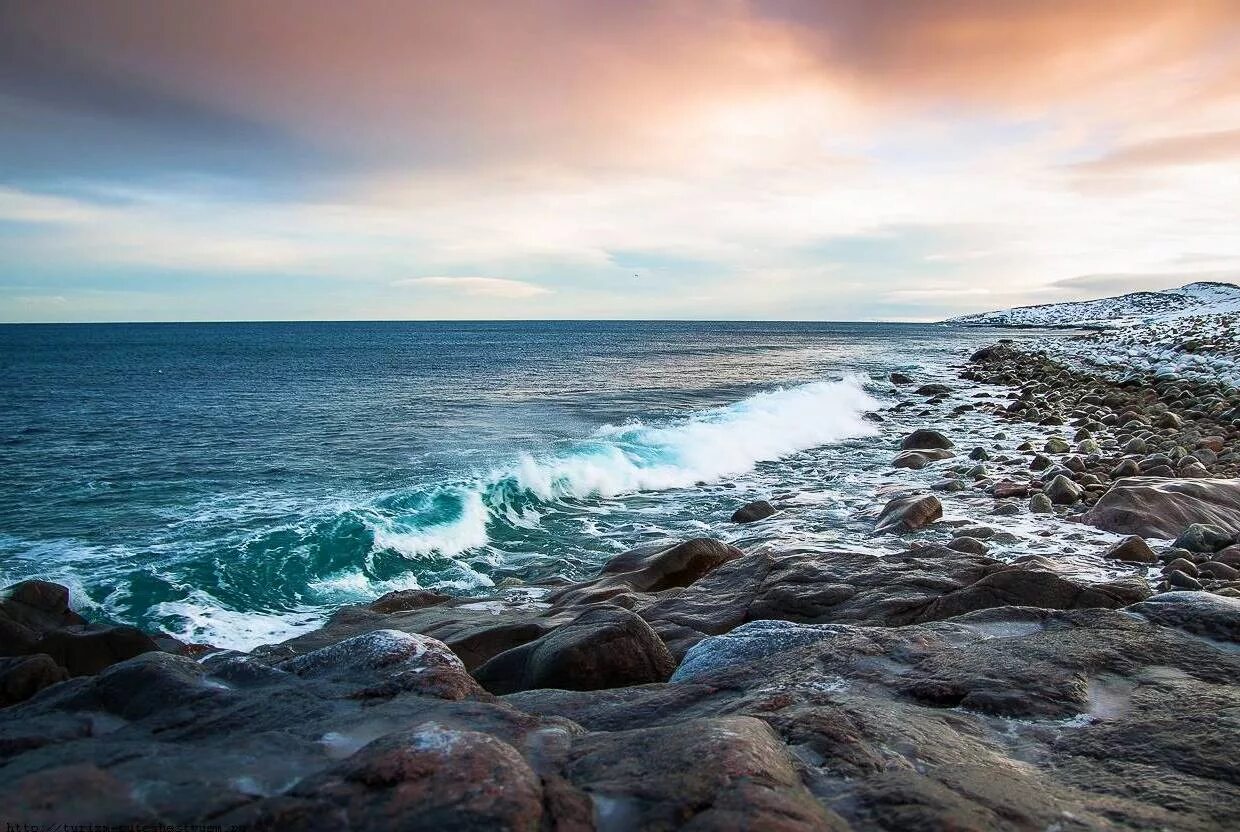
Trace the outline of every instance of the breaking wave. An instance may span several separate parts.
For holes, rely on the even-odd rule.
[[[537,525],[538,504],[573,498],[612,497],[644,491],[660,491],[713,482],[751,470],[757,463],[778,459],[813,447],[877,433],[863,415],[877,406],[859,378],[851,377],[839,381],[811,383],[757,394],[730,405],[701,411],[660,424],[630,423],[599,428],[592,436],[544,458],[525,454],[512,466],[471,482],[389,500],[374,525],[374,546],[412,557],[428,555],[454,556],[488,543],[488,524],[500,517],[517,526]]]

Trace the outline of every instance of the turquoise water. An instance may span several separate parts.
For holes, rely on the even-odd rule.
[[[309,627],[337,605],[416,585],[465,594],[506,580],[586,576],[614,553],[657,537],[711,534],[730,540],[800,532],[827,539],[848,529],[849,471],[874,462],[877,427],[862,416],[883,398],[887,372],[940,364],[966,341],[988,337],[934,326],[849,324],[564,322],[558,323],[343,323],[0,326],[0,583],[36,576],[68,583],[87,613],[230,646],[249,646]],[[807,506],[794,518],[743,530],[725,523],[732,510],[747,499],[775,496]]]

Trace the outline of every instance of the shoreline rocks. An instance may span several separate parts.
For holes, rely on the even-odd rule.
[[[1223,715],[1240,711],[1240,596],[1240,497],[1240,460],[1230,450],[1240,409],[1228,393],[1177,380],[1109,382],[1003,343],[977,351],[962,377],[1007,386],[1009,400],[983,392],[961,405],[962,391],[932,381],[900,396],[928,398],[919,420],[943,407],[1037,427],[1030,435],[961,438],[969,457],[952,463],[954,442],[936,428],[919,428],[900,441],[899,477],[935,464],[944,496],[890,489],[874,534],[909,535],[901,552],[822,546],[731,545],[709,538],[655,543],[616,555],[590,580],[476,599],[411,589],[340,610],[318,631],[249,652],[216,651],[195,662],[174,641],[88,624],[72,611],[65,588],[29,581],[0,597],[0,639],[14,654],[0,658],[0,756],[0,803],[21,823],[205,823],[262,828],[653,829],[968,829],[1221,828],[1240,813],[1240,780],[1232,758],[1240,727]],[[1083,522],[1062,539],[1109,566],[1110,580],[1082,580],[1051,557],[1004,552],[1013,537],[998,518],[1027,509],[1043,523]],[[735,510],[732,523],[754,523],[777,512],[760,499]],[[969,521],[955,515],[963,497],[987,509]],[[1092,528],[1130,535],[1110,544]]]

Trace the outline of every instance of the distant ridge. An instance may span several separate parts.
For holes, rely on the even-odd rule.
[[[1141,291],[1100,299],[1028,306],[949,318],[945,323],[972,326],[1045,327],[1111,327],[1195,315],[1240,312],[1240,286],[1227,282],[1204,281],[1187,284],[1178,288],[1159,291]]]

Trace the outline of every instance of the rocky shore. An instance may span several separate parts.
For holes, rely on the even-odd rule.
[[[800,544],[737,547],[710,537],[643,546],[613,558],[592,581],[525,586],[484,598],[462,598],[414,589],[340,610],[320,630],[246,653],[223,651],[82,620],[63,587],[33,581],[8,588],[0,605],[0,820],[41,825],[187,823],[271,829],[770,830],[1225,829],[1240,813],[1240,462],[1240,391],[1204,373],[1135,372],[1073,360],[1070,340],[1045,346],[1001,341],[970,356],[948,380],[893,374],[891,398],[874,419],[911,427],[891,449],[893,488],[880,494],[868,539],[841,550]],[[733,522],[751,524],[797,509],[772,497],[737,507]],[[1036,554],[1009,543],[1043,541]]]

